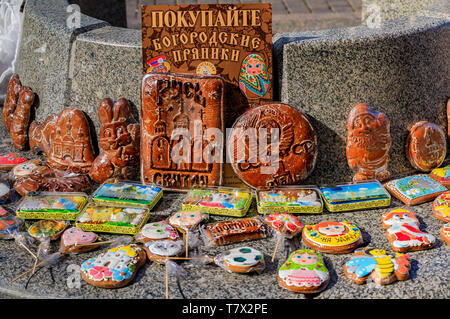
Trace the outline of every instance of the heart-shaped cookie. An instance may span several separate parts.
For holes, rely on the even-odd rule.
[[[77,227],[71,227],[64,232],[61,238],[61,247],[75,246],[73,250],[77,250],[76,245],[82,245],[87,244],[94,243],[98,238],[96,234],[92,232],[84,232],[81,228]],[[86,251],[94,249],[98,247],[97,245],[91,245],[93,246],[80,247],[81,251]]]

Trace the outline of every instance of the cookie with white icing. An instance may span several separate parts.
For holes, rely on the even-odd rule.
[[[320,254],[314,250],[310,249],[301,249],[292,253],[289,258],[278,271],[278,282],[282,288],[296,292],[305,294],[309,293],[316,293],[325,289],[329,282],[330,278],[329,272]]]
[[[298,217],[288,213],[272,213],[264,218],[264,222],[271,228],[275,230],[287,238],[291,238],[302,232],[303,226],[300,221]]]
[[[306,245],[312,248],[322,252],[337,254],[350,253],[363,243],[362,235],[360,230],[354,223],[347,221],[340,222],[332,221],[327,221],[312,225],[306,225],[303,230],[302,237]]]
[[[195,228],[205,219],[205,215],[200,211],[179,211],[171,216],[168,221],[172,226],[185,230],[191,230]]]
[[[436,238],[432,235],[419,230],[419,221],[412,212],[402,208],[398,208],[383,214],[382,219],[383,228],[386,229],[386,234],[387,238],[391,244],[394,251],[399,252],[405,252],[430,249],[434,247],[436,243]]]
[[[80,270],[82,278],[88,283],[95,286],[103,288],[119,288],[125,286],[134,279],[139,269],[146,263],[146,257],[144,249],[140,246],[135,244],[129,245],[122,245],[112,248],[93,258],[86,260],[81,266]]]
[[[163,257],[176,257],[180,256],[184,253],[185,243],[181,240],[174,241],[172,240],[160,240],[156,241],[150,241],[144,244],[144,247],[147,254],[148,259],[157,262],[161,262],[166,259]]]
[[[227,251],[223,254],[223,264],[224,268],[230,272],[244,273],[248,273],[254,271],[261,271],[264,269],[265,265],[263,254],[260,251],[250,247],[237,247],[239,248],[234,248]]]
[[[144,243],[151,241],[160,240],[179,240],[180,238],[179,234],[176,229],[165,221],[160,221],[158,222],[146,223],[135,237],[136,241]]]

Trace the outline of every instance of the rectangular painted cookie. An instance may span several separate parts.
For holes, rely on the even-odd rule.
[[[390,195],[379,182],[374,180],[375,181],[368,181],[328,186],[321,186],[320,191],[325,205],[328,211],[333,212],[359,210],[382,207],[386,207],[390,205],[391,197]]]
[[[242,217],[246,215],[252,203],[252,195],[251,191],[247,189],[223,187],[216,187],[212,188],[195,188],[189,191],[182,205],[182,210],[201,210],[210,214],[230,216],[238,217]]]
[[[178,190],[188,190],[195,186],[222,186],[223,172],[224,111],[224,80],[218,76],[206,76],[182,74],[158,73],[145,74],[142,83],[141,100],[141,141],[146,142],[141,144],[141,181],[146,184],[153,183],[165,189]]]
[[[107,180],[93,193],[92,198],[94,202],[101,204],[112,204],[141,207],[145,207],[152,209],[161,198],[162,198],[163,192],[161,188],[153,184],[146,185],[130,181],[109,181]]]
[[[323,203],[321,198],[319,188],[312,186],[284,186],[282,187],[273,188],[266,190],[258,190],[256,198],[257,202],[257,210],[259,214],[264,214],[276,212],[299,213],[323,213]]]
[[[385,188],[395,197],[407,205],[415,205],[430,201],[434,199],[447,190],[443,185],[426,175],[415,175],[393,180],[384,184]]]
[[[437,168],[432,170],[430,173],[430,177],[441,184],[446,187],[450,186],[450,166],[446,166],[446,167]]]
[[[78,217],[76,221],[76,226],[86,231],[102,232],[111,233],[136,235],[143,226],[148,220],[150,216],[150,209],[145,207],[127,207],[89,203]]]
[[[69,220],[75,220],[88,202],[88,197],[85,193],[77,192],[33,192],[23,197],[20,201],[15,214],[20,218],[25,219],[46,219]]]
[[[251,218],[247,218],[223,221],[207,224],[203,230],[204,236],[213,246],[219,246],[228,244],[238,242],[263,238],[267,237],[267,227],[261,219],[257,217],[253,217]]]

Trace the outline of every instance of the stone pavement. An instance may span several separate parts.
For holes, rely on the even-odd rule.
[[[127,0],[127,26],[130,28],[140,28],[140,13],[139,6],[149,4],[190,4],[213,3],[271,3],[273,12],[273,32],[287,32],[324,29],[356,25],[361,24],[361,0]]]

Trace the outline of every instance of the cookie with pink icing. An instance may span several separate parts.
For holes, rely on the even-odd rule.
[[[303,228],[303,226],[300,221],[298,217],[288,213],[272,213],[264,218],[264,222],[271,228],[283,235],[287,238],[291,238],[295,236],[301,232]]]
[[[91,245],[77,248],[78,245],[90,244],[97,241],[98,237],[95,233],[91,232],[84,232],[81,228],[77,227],[72,227],[66,230],[65,230],[61,238],[60,244],[62,249],[70,248],[70,252],[85,252],[90,251],[95,249],[100,245]]]
[[[139,242],[145,243],[150,241],[161,240],[177,240],[180,238],[179,234],[175,228],[165,221],[155,222],[149,223],[144,225],[137,235],[135,236],[135,240]]]
[[[382,217],[383,228],[387,230],[386,235],[391,244],[394,251],[403,253],[405,252],[430,249],[434,247],[436,243],[436,238],[432,235],[419,230],[419,221],[412,212],[402,208],[398,208],[383,214]]]
[[[445,241],[450,244],[450,223],[447,223],[443,225],[440,231],[440,234],[441,236],[444,240]]]
[[[316,293],[325,289],[329,282],[330,278],[329,272],[320,254],[314,250],[310,249],[301,249],[291,253],[289,258],[281,267],[278,272],[278,282],[280,286],[288,290],[301,293]]]

